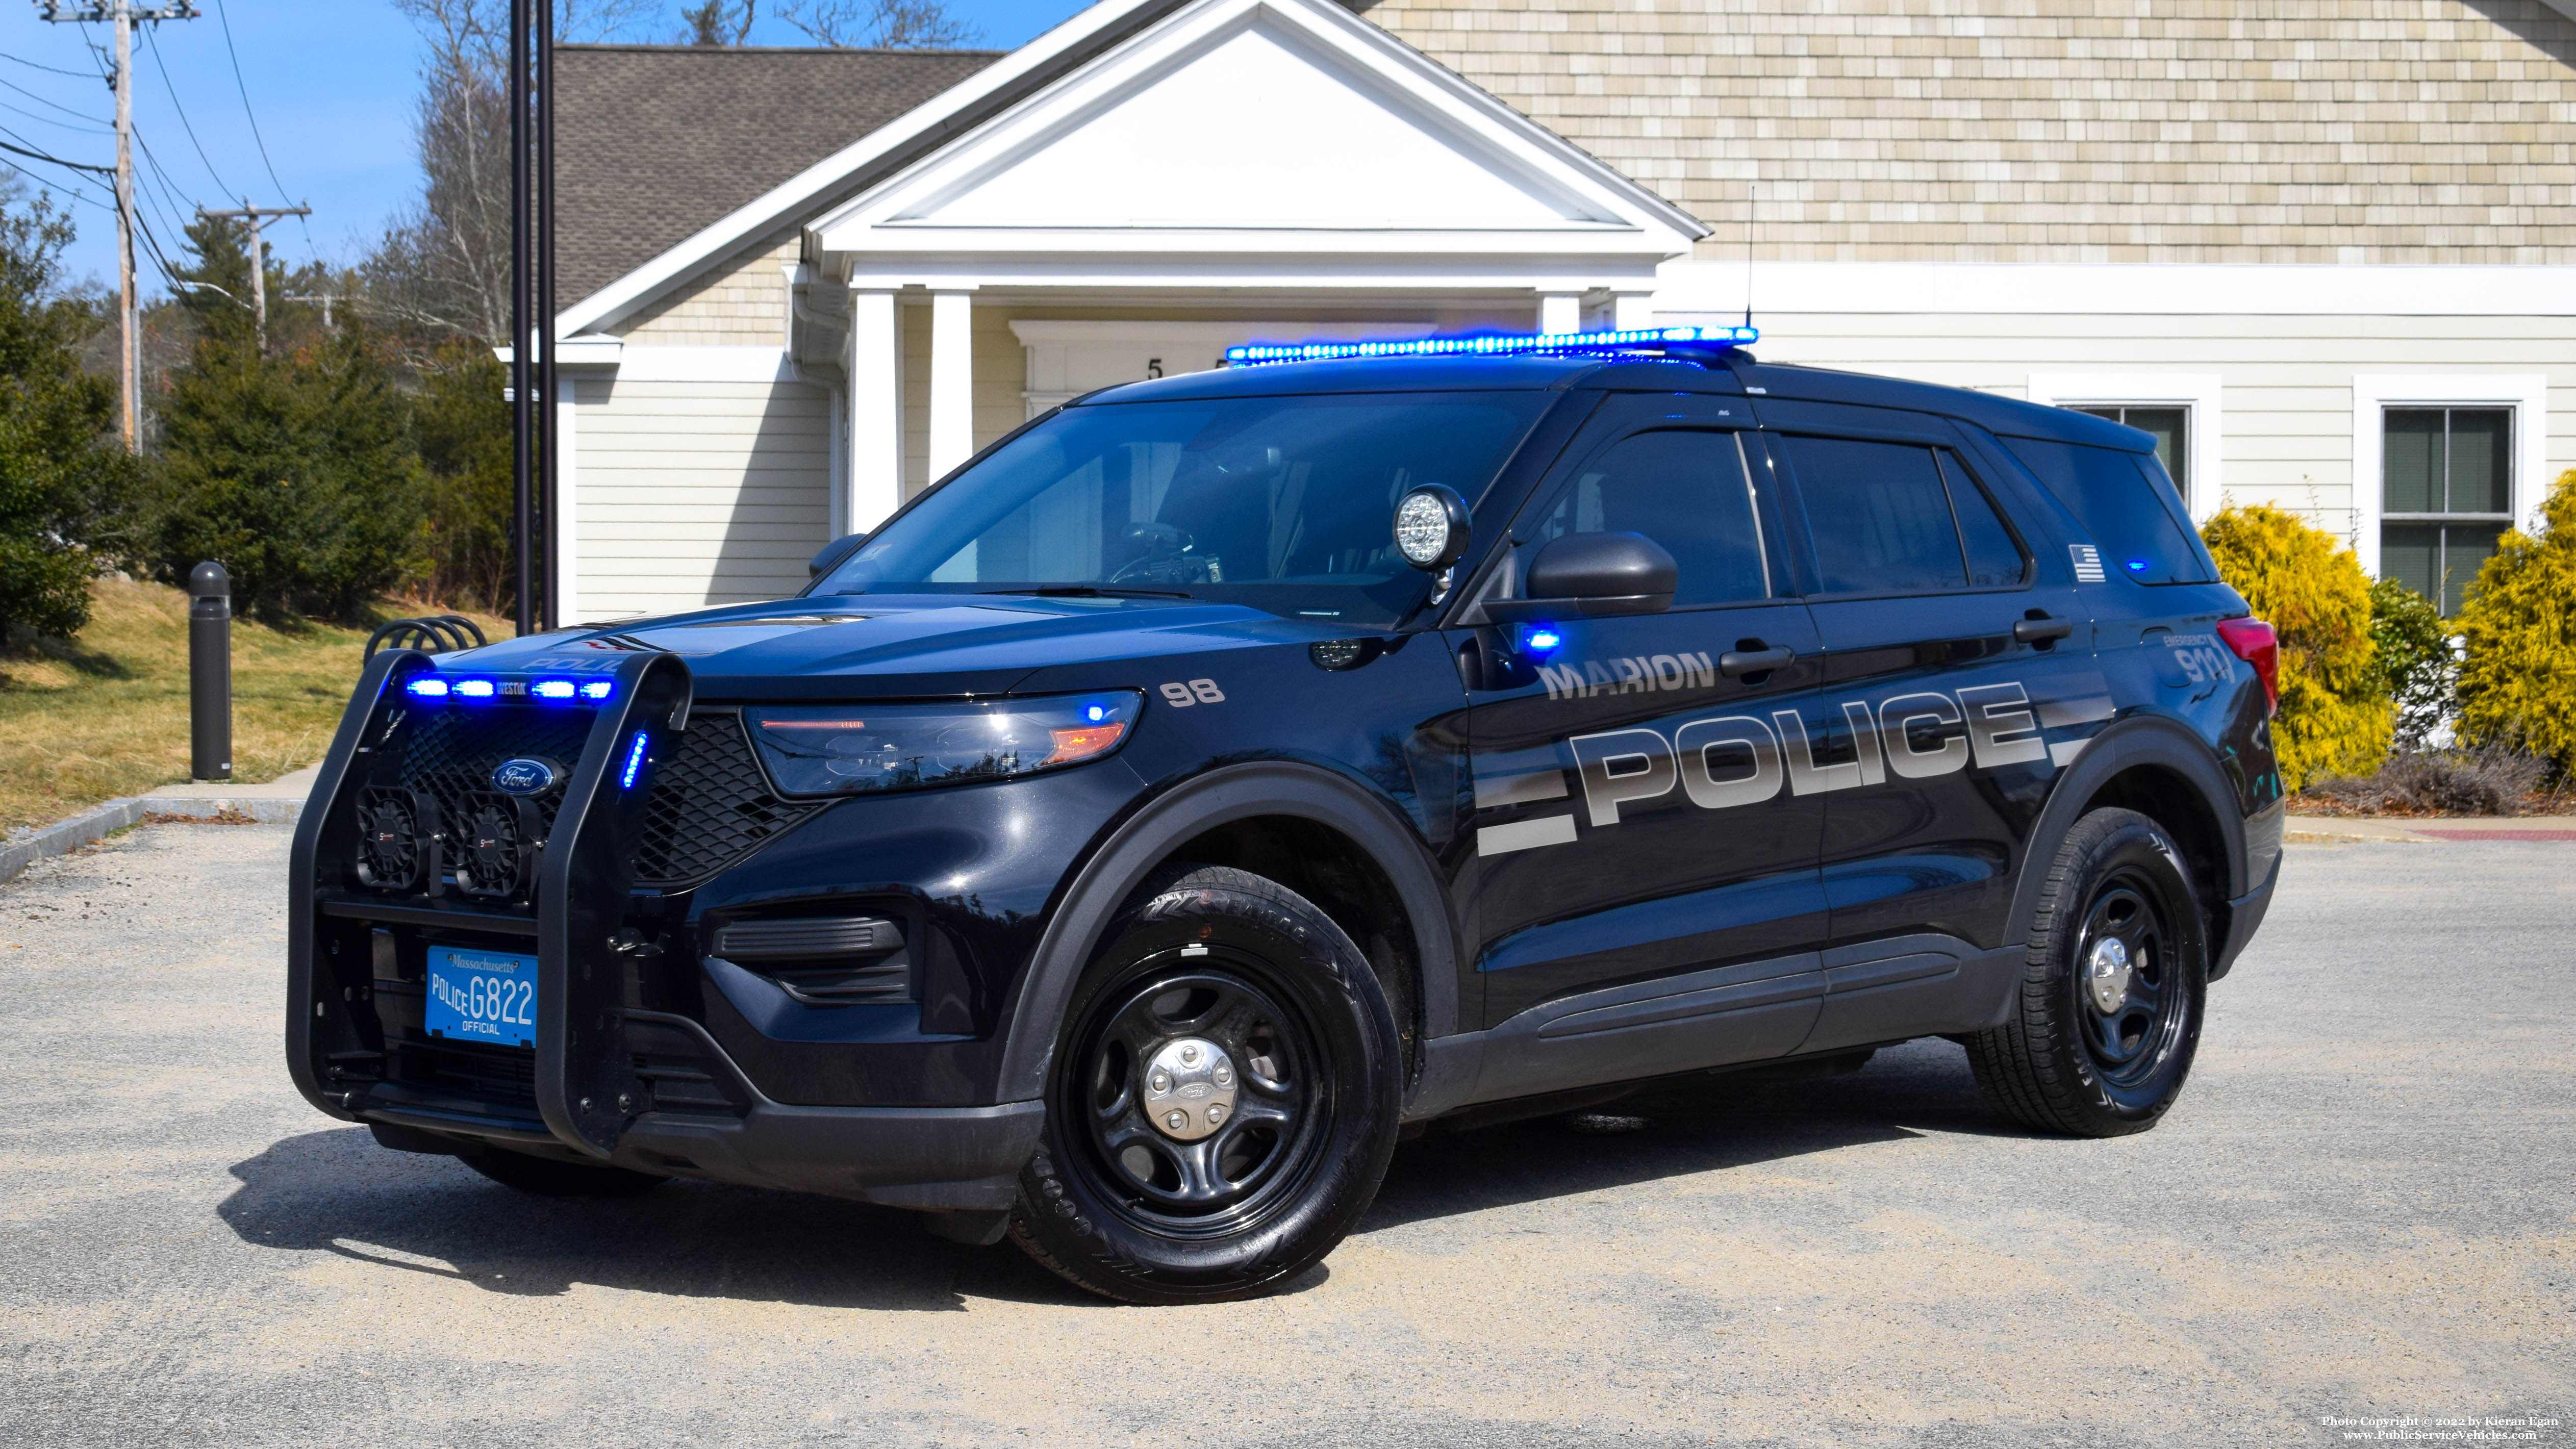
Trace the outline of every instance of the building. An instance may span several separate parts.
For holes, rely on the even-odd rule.
[[[865,526],[1022,419],[1090,387],[1211,364],[1233,342],[1737,320],[1751,299],[1767,359],[1866,369],[2113,412],[2157,433],[2196,515],[2234,501],[2279,503],[2350,539],[2367,565],[2456,598],[2497,531],[2532,520],[2549,477],[2576,461],[2576,20],[2540,0],[1567,0],[1385,0],[1356,12],[1330,0],[1105,0],[1014,53],[564,47],[561,142],[563,437],[558,596],[567,621],[780,596],[804,584],[806,557],[828,537]]]

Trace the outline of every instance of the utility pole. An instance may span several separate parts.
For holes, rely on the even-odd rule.
[[[115,94],[116,194],[119,241],[121,355],[120,363],[121,425],[123,439],[130,452],[139,452],[140,329],[135,259],[135,191],[132,164],[131,84],[132,28],[135,24],[198,18],[200,12],[187,0],[174,0],[165,6],[137,9],[125,0],[99,0],[67,10],[59,0],[37,0],[41,20],[51,23],[110,23],[114,34],[114,68],[110,81]]]
[[[210,210],[201,206],[197,214],[204,219],[243,219],[250,224],[250,281],[260,352],[265,353],[264,229],[274,220],[290,216],[311,216],[309,203],[291,207],[258,207],[244,197],[244,205],[239,209]]]

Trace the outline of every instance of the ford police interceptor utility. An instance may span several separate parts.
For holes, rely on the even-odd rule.
[[[1095,392],[996,443],[866,536],[836,541],[801,598],[370,660],[295,840],[287,1052],[296,1084],[319,1110],[534,1193],[628,1192],[677,1176],[816,1192],[920,1211],[946,1237],[1017,1243],[1069,1280],[1118,1299],[1167,1303],[1256,1293],[1312,1266],[1360,1219],[1403,1134],[1599,1101],[1639,1082],[1798,1060],[1826,1070],[1925,1034],[1958,1039],[1991,1102],[2028,1128],[2095,1137],[2147,1129],[2174,1101],[2192,1064],[2206,997],[2264,917],[2281,857],[2273,634],[2217,576],[2145,434],[2085,415],[1932,386],[1756,362],[1737,328],[1239,350],[1230,368]]]

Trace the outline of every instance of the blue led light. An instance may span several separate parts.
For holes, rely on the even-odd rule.
[[[635,785],[646,758],[648,734],[639,730],[633,737],[620,773],[620,789],[630,789]]]
[[[1105,720],[1109,711],[1103,706],[1095,704],[1087,707],[1085,714],[1086,719],[1091,722],[1099,722]]]
[[[1522,647],[1528,653],[1545,654],[1557,649],[1563,642],[1561,633],[1552,625],[1528,626],[1523,632]]]
[[[579,693],[583,698],[594,701],[606,700],[613,692],[613,682],[608,680],[593,680],[582,683],[579,688]]]
[[[446,698],[450,692],[450,686],[446,680],[429,677],[416,677],[406,682],[404,687],[409,694],[422,698]]]
[[[1514,334],[1398,341],[1277,345],[1256,344],[1227,348],[1224,361],[1230,366],[1367,357],[1508,355],[1521,353],[1650,349],[1659,344],[1690,343],[1742,346],[1759,340],[1758,328],[1742,326],[1694,326],[1562,334]]]
[[[547,679],[534,682],[530,687],[530,693],[537,698],[549,700],[568,700],[575,697],[576,687],[572,680]]]
[[[497,688],[494,681],[487,679],[465,679],[454,684],[454,694],[466,698],[486,701],[496,696]]]
[[[2144,572],[2149,566],[2148,560],[2134,559],[2126,561],[2126,568],[2133,572]]]

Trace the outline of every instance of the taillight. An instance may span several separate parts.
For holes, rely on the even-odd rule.
[[[2221,621],[2215,627],[2220,637],[2237,656],[2253,666],[2265,692],[2268,712],[2276,712],[2279,698],[2278,671],[2279,648],[2277,634],[2269,623],[2257,618],[2246,617]]]

